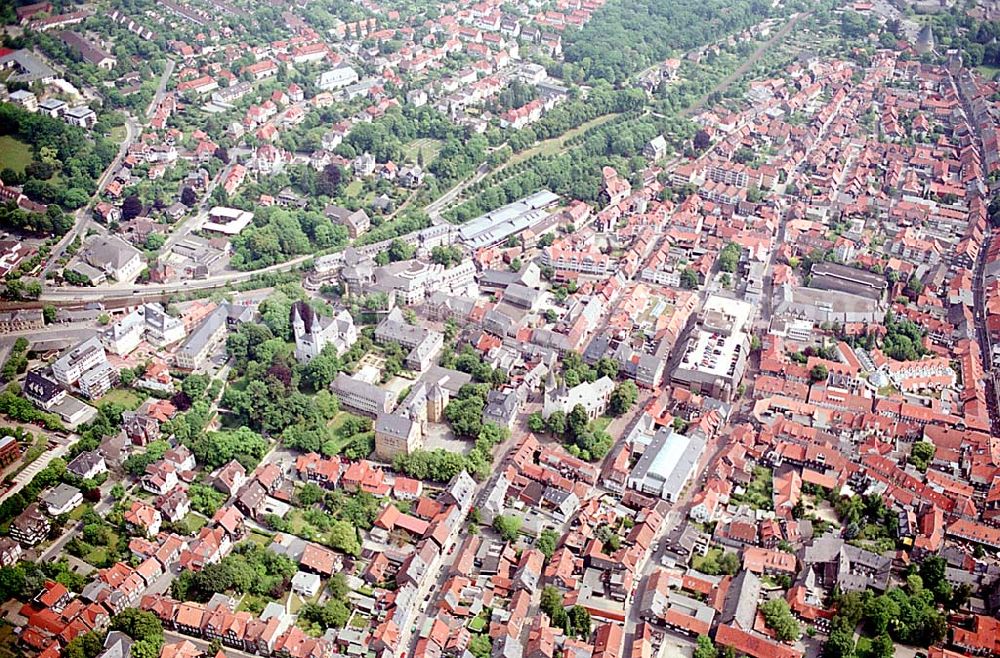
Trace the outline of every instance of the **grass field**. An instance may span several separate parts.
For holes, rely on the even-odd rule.
[[[23,173],[25,167],[32,162],[33,158],[32,152],[29,145],[9,135],[4,135],[0,137],[0,169],[9,168],[21,173]]]
[[[986,66],[985,65],[981,66],[975,67],[975,70],[981,75],[986,78],[991,80],[995,78],[1000,71],[1000,67]]]
[[[191,512],[182,519],[181,523],[187,530],[189,535],[195,535],[206,525],[208,520],[199,514]]]
[[[416,163],[419,151],[423,151],[424,159],[424,166],[428,166],[436,157],[444,144],[439,140],[428,138],[421,138],[407,144],[404,148],[404,155],[407,161]]]
[[[707,552],[705,556],[697,555],[692,557],[691,562],[691,567],[695,570],[705,573],[704,568],[714,572],[714,568],[723,553],[722,549],[718,548],[713,548]]]
[[[359,196],[362,192],[364,188],[364,183],[360,180],[354,180],[345,188],[344,192],[345,196],[351,198]]]
[[[351,444],[358,434],[354,434],[341,436],[341,429],[348,420],[354,419],[358,419],[358,417],[346,411],[340,411],[328,424],[334,446],[332,449],[337,454]]]
[[[112,402],[120,404],[130,410],[134,410],[140,406],[145,398],[133,391],[126,389],[113,389],[103,396],[99,401],[101,403],[108,402]]]
[[[561,135],[541,142],[513,156],[505,166],[513,165],[523,161],[535,155],[551,155],[561,152],[566,142],[589,129],[603,124],[619,115],[612,113],[597,117]]]
[[[607,427],[611,423],[613,419],[608,416],[601,416],[592,422],[592,428],[595,432],[600,431],[606,431]]]

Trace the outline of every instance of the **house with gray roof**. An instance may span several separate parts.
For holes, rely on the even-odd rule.
[[[68,513],[84,502],[83,501],[82,494],[79,489],[65,483],[61,483],[38,498],[42,503],[46,505],[47,512],[53,517]]]
[[[103,650],[98,656],[98,658],[129,658],[131,648],[133,641],[131,637],[119,631],[110,631],[105,639]]]
[[[884,592],[888,587],[892,563],[892,559],[846,543],[842,538],[829,533],[817,539],[804,550],[802,562],[811,573],[818,585],[828,589],[838,588],[842,591],[859,591],[870,589]]]
[[[67,464],[66,471],[82,479],[92,479],[108,471],[104,457],[96,450],[82,452]]]
[[[141,252],[123,240],[115,236],[95,235],[89,240],[80,256],[80,260],[108,277],[112,278],[119,282],[132,282],[139,274],[145,265]]]
[[[391,410],[395,399],[391,393],[373,385],[340,372],[336,379],[331,384],[330,389],[338,398],[342,406],[373,417]]]
[[[371,223],[370,219],[365,211],[361,209],[352,211],[343,207],[330,204],[324,208],[324,215],[331,219],[335,223],[344,226],[347,230],[350,237],[354,240],[369,230]]]
[[[405,365],[410,369],[422,371],[429,367],[443,344],[443,335],[439,332],[415,325],[406,322],[400,309],[394,307],[376,329],[375,338],[379,343],[394,342],[411,350],[405,360]]]
[[[514,283],[507,286],[503,294],[504,301],[513,305],[530,311],[534,311],[541,299],[542,293],[539,291],[517,283]]]
[[[227,332],[229,314],[226,308],[218,307],[191,333],[175,354],[175,362],[177,367],[188,370],[194,370],[203,367],[213,351],[220,346]]]
[[[493,390],[489,391],[482,415],[482,423],[490,422],[502,427],[512,429],[516,420],[518,412],[524,400],[524,389],[519,388],[509,388],[501,391]]]
[[[749,571],[744,570],[734,577],[727,592],[720,620],[721,623],[735,626],[749,632],[753,628],[762,586],[762,582],[758,576]]]

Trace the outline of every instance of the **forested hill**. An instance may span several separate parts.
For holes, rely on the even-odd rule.
[[[768,0],[609,0],[581,30],[567,32],[564,36],[565,61],[569,63],[563,76],[573,80],[590,82],[601,79],[620,85],[629,76],[656,62],[676,54],[703,46],[729,34],[736,33],[769,17],[789,10],[785,7],[776,10]]]

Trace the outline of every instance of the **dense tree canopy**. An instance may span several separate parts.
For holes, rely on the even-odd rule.
[[[566,33],[565,60],[570,65],[564,68],[563,75],[575,81],[593,81],[602,79],[617,84],[623,83],[628,76],[653,63],[662,60],[679,51],[685,51],[705,45],[727,34],[735,33],[768,17],[772,11],[772,4],[763,0],[677,0],[670,2],[659,2],[652,0],[624,0],[604,5],[583,29]]]
[[[74,209],[86,204],[90,196],[96,189],[96,182],[101,173],[114,159],[117,149],[113,143],[101,137],[91,140],[84,130],[42,113],[32,113],[10,103],[0,103],[0,134],[13,136],[29,145],[39,162],[49,160],[48,167],[26,170],[24,180],[4,182],[23,184],[25,194],[39,202],[60,204],[67,208]],[[58,172],[58,184],[52,176]]]

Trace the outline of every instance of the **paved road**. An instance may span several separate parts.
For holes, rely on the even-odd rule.
[[[62,554],[65,547],[77,533],[82,531],[83,525],[82,521],[76,521],[66,527],[60,537],[40,554],[36,561],[40,562],[56,560]],[[94,511],[103,516],[112,508],[114,501],[110,493],[116,481],[110,478],[100,487],[102,498],[93,507]]]
[[[54,459],[62,456],[66,454],[69,448],[70,443],[64,443],[59,445],[54,449],[46,451],[27,467],[17,475],[12,486],[0,496],[0,502],[20,491],[36,475],[42,470]],[[25,426],[33,432],[39,431],[37,427]]]
[[[165,94],[168,81],[173,72],[176,65],[176,61],[167,57],[167,62],[161,75],[159,84],[157,90],[146,111],[146,117],[147,121],[151,119],[156,109],[161,102]]]
[[[41,274],[42,281],[55,265],[69,245],[78,237],[83,238],[92,218],[90,208],[91,202],[76,212],[74,226],[53,249]],[[134,118],[128,117],[126,121],[126,136],[122,143],[115,159],[102,174],[98,181],[97,189],[90,202],[99,199],[110,180],[113,173],[117,170],[131,145],[141,132],[141,126]],[[167,63],[161,76],[157,91],[145,114],[146,121],[150,118],[164,96],[168,80],[176,65],[175,61],[168,58]]]
[[[59,242],[53,249],[40,276],[43,281],[48,273],[56,264],[70,244],[78,237],[82,240],[93,217],[89,203],[77,210],[74,216],[74,226]],[[140,133],[141,128],[133,118],[129,117],[126,121],[126,135],[115,158],[98,180],[97,190],[92,198],[91,202],[99,198],[110,181],[113,174],[119,167],[128,150],[133,142]]]
[[[256,275],[265,273],[289,271],[310,260],[314,256],[304,255],[283,263],[248,272],[229,272],[212,276],[202,280],[188,280],[165,284],[142,285],[138,284],[114,284],[92,288],[76,287],[56,287],[52,286],[45,288],[41,296],[41,301],[64,302],[76,302],[81,303],[141,295],[155,295],[192,290],[210,289],[224,287],[228,284],[248,281]]]
[[[704,462],[705,468],[697,480],[689,484],[667,515],[658,534],[651,540],[652,551],[647,553],[645,561],[637,566],[636,572],[639,576],[634,580],[637,584],[626,604],[627,613],[625,643],[626,651],[630,651],[636,627],[640,621],[638,603],[642,598],[649,576],[660,564],[668,544],[675,541],[691,508],[693,495],[702,488],[707,478],[709,467],[716,462],[720,455],[729,445],[729,433],[724,429],[720,434],[714,450]]]
[[[441,216],[442,211],[462,194],[464,190],[482,180],[491,170],[488,165],[482,164],[477,170],[473,177],[462,181],[458,183],[440,197],[426,206],[424,210],[428,215],[434,225],[440,225],[449,223]]]
[[[214,191],[219,184],[226,179],[236,163],[232,162],[222,169],[215,178],[210,181],[200,202],[196,207],[197,214],[183,220],[181,224],[176,225],[160,250],[160,254],[166,254],[181,240],[202,227],[208,218],[208,209],[211,204],[211,198]]]
[[[404,655],[410,656],[415,655],[416,644],[424,627],[429,619],[433,618],[437,611],[437,599],[447,578],[450,567],[460,546],[460,540],[464,541],[465,529],[465,517],[456,527],[454,531],[449,537],[444,554],[437,569],[426,574],[418,590],[416,605],[421,606],[419,613],[410,624],[400,630],[400,647],[406,647],[407,651]],[[510,437],[495,450],[497,457],[493,462],[496,470],[505,462],[510,451],[527,433],[526,422],[528,414],[524,413]],[[478,502],[483,491],[491,482],[490,477],[477,484],[473,498],[474,505]],[[416,630],[411,633],[411,627]]]
[[[985,268],[987,255],[993,236],[991,228],[979,250],[973,269],[973,309],[974,321],[984,372],[984,377],[987,393],[987,407],[993,433],[1000,431],[1000,398],[998,398],[997,373],[992,364],[992,338],[986,326],[987,317],[985,293]],[[966,95],[964,87],[956,82],[954,76],[949,73],[949,80],[953,89],[962,101],[962,111],[968,120],[972,115],[970,100]],[[981,126],[972,120],[968,121],[973,127],[977,148],[981,154],[983,150]]]
[[[781,41],[802,19],[811,15],[812,11],[796,14],[786,23],[769,39],[758,47],[745,62],[723,79],[692,105],[683,111],[681,115],[688,116],[693,114],[705,104],[710,96],[716,93],[723,94],[731,84],[739,79],[751,69],[763,56],[769,50],[777,43]]]

